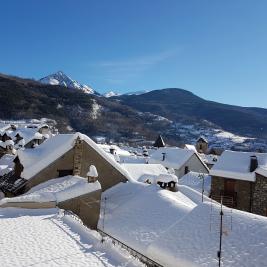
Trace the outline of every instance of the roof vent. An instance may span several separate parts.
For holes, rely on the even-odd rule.
[[[258,160],[256,155],[254,155],[250,157],[250,172],[253,172],[257,169],[258,165]]]

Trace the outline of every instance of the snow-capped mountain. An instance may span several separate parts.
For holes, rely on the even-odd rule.
[[[120,94],[113,91],[108,91],[110,92],[106,92],[104,95],[104,97],[108,97],[107,98],[115,96],[119,96]]]
[[[44,84],[57,85],[59,85],[64,86],[68,88],[80,90],[87,94],[93,94],[95,93],[94,89],[93,89],[87,85],[80,84],[80,83],[74,80],[65,74],[61,71],[55,72],[57,73],[52,74],[40,79],[39,81]]]

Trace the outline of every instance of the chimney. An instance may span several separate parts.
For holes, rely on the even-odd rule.
[[[115,148],[111,147],[110,148],[110,152],[113,156],[115,153]]]
[[[162,156],[162,161],[164,161],[166,157],[166,153],[164,151],[162,154],[163,158]]]
[[[256,155],[254,155],[250,157],[250,172],[253,172],[257,169],[258,165],[258,160]]]

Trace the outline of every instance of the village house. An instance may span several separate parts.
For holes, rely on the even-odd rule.
[[[225,205],[231,206],[238,209],[266,216],[267,214],[267,173],[266,169],[267,165],[267,153],[238,152],[232,151],[224,151],[218,161],[210,171],[210,174],[212,178],[211,183],[211,197],[217,200],[222,196],[225,201]]]
[[[11,137],[9,136],[5,133],[0,135],[0,159],[3,155],[8,154],[13,154],[14,150],[13,152],[14,147],[14,143]]]
[[[5,131],[0,133],[0,155],[8,154],[12,153],[14,148],[19,149],[24,147],[27,148],[33,148],[39,145],[49,138],[50,138],[52,134],[50,127],[46,124],[39,125],[30,125],[24,126],[26,125],[20,126],[12,125],[9,127],[4,127]]]
[[[208,148],[209,148],[208,144],[208,140],[203,136],[200,136],[202,137],[199,137],[196,143],[196,149],[198,153],[204,153],[204,154],[208,153]]]
[[[101,185],[103,191],[115,185],[120,182],[125,182],[131,178],[119,164],[110,156],[100,148],[87,136],[79,133],[74,134],[60,134],[49,139],[39,146],[34,149],[19,150],[17,156],[14,161],[15,163],[14,171],[11,172],[3,176],[0,180],[0,188],[6,195],[17,195],[26,192],[33,187],[50,179],[58,177],[62,177],[68,175],[77,175],[83,177],[87,177],[88,169],[90,165],[95,165],[98,171],[99,176],[98,179]]]
[[[175,191],[176,185],[178,181],[177,176],[168,172],[164,166],[160,164],[155,164],[133,163],[124,163],[120,165],[131,175],[131,176],[135,181],[151,184],[158,184],[161,188],[171,190],[171,191]]]
[[[177,148],[179,147],[163,147],[165,148],[160,148],[153,152],[149,158],[148,163],[153,164],[161,164],[167,169],[173,168],[175,172],[175,175],[179,178],[191,171],[202,173],[209,173],[209,169],[196,152],[192,150]]]
[[[161,135],[159,135],[156,140],[154,144],[153,145],[153,146],[158,148],[163,147],[165,147],[165,143]]]

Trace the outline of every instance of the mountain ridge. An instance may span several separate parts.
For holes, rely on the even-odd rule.
[[[174,88],[160,89],[137,95],[121,95],[108,98],[94,94],[86,94],[79,90],[70,90],[64,86],[43,84],[37,81],[2,74],[0,78],[0,119],[19,119],[48,117],[57,120],[60,125],[59,130],[66,133],[69,125],[76,131],[80,131],[92,136],[96,135],[103,136],[118,140],[139,139],[154,140],[158,134],[163,134],[169,144],[179,144],[196,140],[200,128],[202,134],[212,129],[222,129],[238,135],[267,139],[267,109],[257,108],[251,108],[228,105],[206,100],[187,90]]]
[[[66,87],[72,89],[76,90],[80,90],[83,92],[87,94],[94,94],[96,93],[94,89],[87,85],[83,84],[80,83],[66,75],[63,71],[57,71],[57,72],[44,77],[38,80],[42,83],[45,84],[54,85],[58,85]]]

